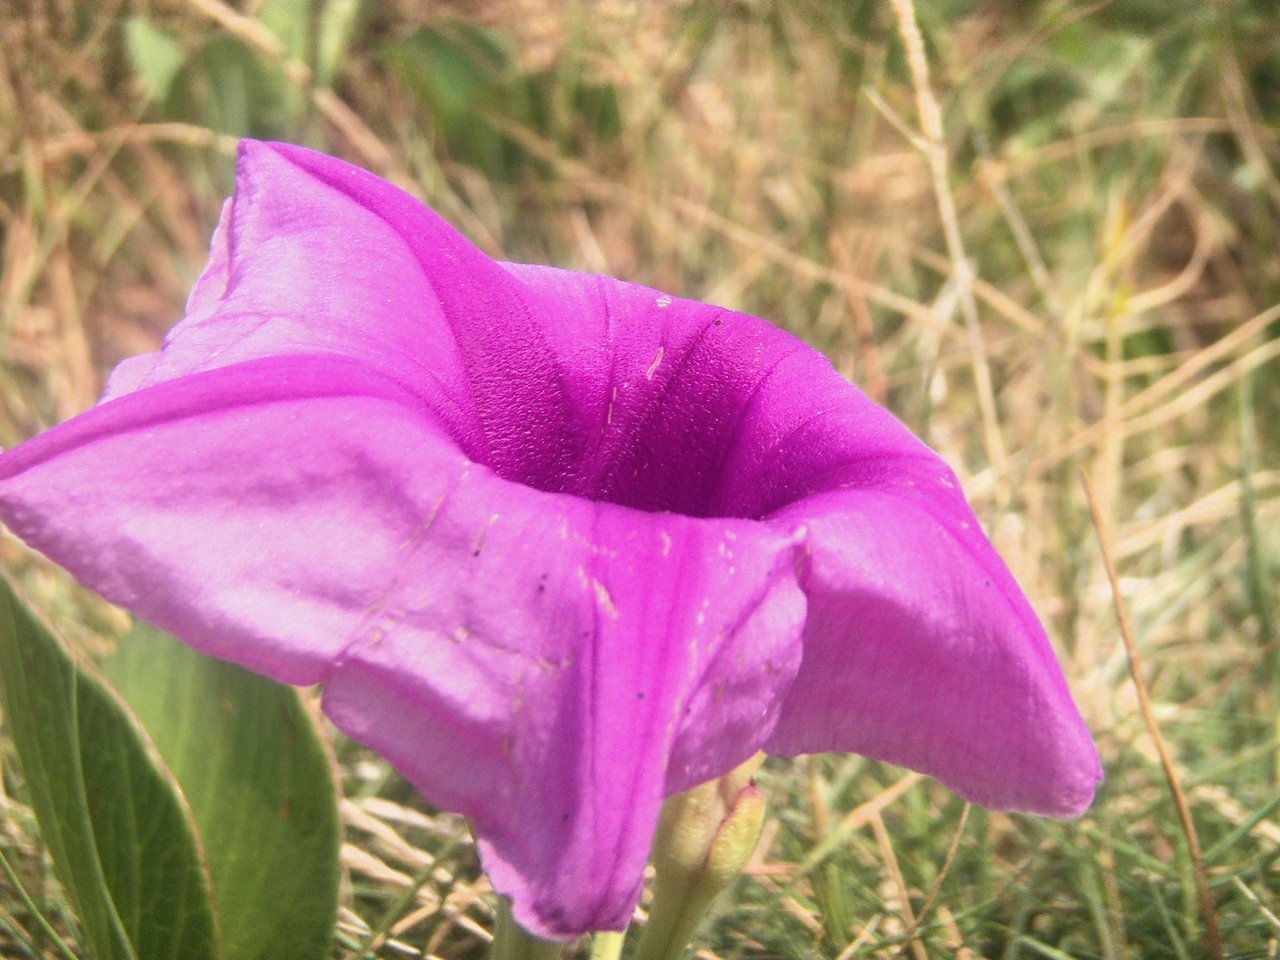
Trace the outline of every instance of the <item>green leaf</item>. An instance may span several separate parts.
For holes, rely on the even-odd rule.
[[[340,75],[342,63],[347,57],[356,36],[362,13],[362,0],[326,0],[320,14],[317,32],[315,72],[317,84],[322,87],[332,87]]]
[[[313,8],[316,0],[263,0],[257,7],[256,14],[261,23],[284,45],[289,59],[298,61],[311,66]],[[298,123],[305,115],[309,99],[307,91],[295,84],[282,83],[281,93],[292,123]],[[277,64],[263,64],[273,68]]]
[[[204,42],[199,54],[207,88],[205,95],[206,121],[214,130],[238,137],[258,134],[251,121],[251,104],[257,101],[254,89],[257,85],[256,62],[251,52],[237,38],[215,32]],[[273,105],[278,101],[266,98],[265,92],[261,102]]]
[[[283,43],[289,57],[306,63],[309,58],[314,0],[263,0],[257,5],[256,14],[261,23],[279,40]]]
[[[473,111],[477,105],[498,100],[510,84],[511,63],[496,33],[466,24],[452,23],[441,27],[424,26],[391,48],[390,59],[393,68],[426,108],[443,124],[446,134],[456,134],[477,124]]]
[[[316,726],[295,689],[279,685],[236,666],[201,655],[163,633],[139,623],[102,669],[136,712],[183,789],[204,840],[221,920],[225,960],[305,960],[327,956],[337,911],[340,829],[333,766]]]
[[[521,122],[529,112],[525,101],[527,91],[500,33],[457,21],[425,26],[387,48],[387,65],[415,98],[449,157],[477,167],[491,177],[506,179],[514,175],[523,153],[485,117],[507,117]]]
[[[202,70],[202,99],[204,115],[209,126],[218,131],[238,137],[249,136],[266,139],[287,138],[291,129],[289,108],[287,104],[289,84],[275,62],[264,58],[232,35],[212,32],[199,51],[198,62]]]
[[[178,73],[184,65],[187,58],[185,50],[177,39],[154,25],[144,17],[135,16],[127,19],[124,24],[124,42],[129,61],[147,97],[152,100],[166,100]]]
[[[84,939],[96,960],[210,960],[218,957],[216,925],[197,836],[181,795],[135,719],[87,665],[81,663],[21,603],[7,578],[0,576],[0,699],[42,833],[59,878],[82,925]]]

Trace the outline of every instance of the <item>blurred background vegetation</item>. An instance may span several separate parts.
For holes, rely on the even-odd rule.
[[[426,199],[492,255],[605,273],[765,316],[801,335],[953,462],[987,527],[1044,618],[1106,762],[1108,779],[1088,816],[1068,824],[973,811],[932,782],[856,757],[772,764],[763,775],[773,806],[762,849],[699,945],[702,957],[1204,957],[1190,850],[1135,697],[1078,471],[1093,478],[1160,723],[1191,801],[1227,955],[1276,958],[1280,936],[1280,600],[1280,27],[1274,0],[936,0],[918,10],[945,139],[931,142],[893,8],[880,0],[653,0],[556,3],[552,0],[7,0],[0,27],[0,446],[9,446],[93,404],[112,365],[158,344],[202,266],[221,200],[230,190],[237,137],[279,138],[323,149],[371,169]],[[480,957],[492,917],[462,823],[431,810],[373,756],[341,743],[349,882],[334,957]],[[74,942],[75,928],[51,877],[9,748],[0,739],[0,847],[40,909]],[[120,634],[125,620],[6,538],[0,557],[71,639],[92,651]],[[0,957],[54,956],[8,877],[0,877]]]

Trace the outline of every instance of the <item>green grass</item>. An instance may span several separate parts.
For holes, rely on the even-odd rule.
[[[1205,953],[1188,844],[1137,705],[1077,470],[1090,474],[1108,525],[1156,714],[1190,799],[1228,956],[1276,957],[1280,940],[1280,609],[1280,102],[1280,61],[1270,0],[921,3],[932,89],[940,104],[956,223],[972,268],[981,352],[975,351],[919,132],[914,88],[890,5],[872,2],[435,3],[292,0],[82,3],[24,0],[0,29],[0,305],[0,445],[8,446],[91,405],[115,362],[149,348],[180,315],[230,179],[237,136],[282,138],[331,151],[409,186],[494,255],[603,272],[765,316],[800,334],[906,421],[957,468],[982,519],[1044,618],[1105,760],[1108,778],[1091,812],[1063,824],[973,810],[918,936],[907,945],[903,893],[914,916],[937,881],[964,805],[930,780],[913,781],[867,813],[906,773],[852,756],[767,764],[768,843],[699,942],[702,957],[1200,958]],[[334,957],[359,957],[371,927],[389,935],[363,956],[479,958],[493,914],[461,821],[430,810],[375,757],[344,743],[350,879]],[[34,910],[76,950],[76,933],[42,855],[12,753],[0,738],[0,855],[0,957],[62,957]],[[121,632],[122,619],[9,539],[0,539],[0,563],[21,570],[30,595],[80,644],[94,650]],[[984,421],[983,377],[994,405]]]

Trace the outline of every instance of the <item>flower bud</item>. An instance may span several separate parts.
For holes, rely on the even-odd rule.
[[[750,858],[762,830],[765,813],[765,797],[752,778],[762,762],[763,753],[720,778],[666,800],[655,840],[653,860],[656,874],[649,919],[634,960],[670,960],[680,957],[714,898],[737,877]]]

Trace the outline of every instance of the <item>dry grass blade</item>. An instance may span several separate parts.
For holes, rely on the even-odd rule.
[[[1224,960],[1225,956],[1219,928],[1217,912],[1209,886],[1200,843],[1190,808],[1171,754],[1155,717],[1142,671],[1142,666],[1122,594],[1112,555],[1110,536],[1087,475],[1081,470],[1080,477],[1098,538],[1105,568],[1112,591],[1117,619],[1128,657],[1131,676],[1143,718],[1155,746],[1187,840],[1194,871],[1200,909],[1205,929],[1205,951],[1209,960]]]
[[[1263,904],[1254,892],[1237,876],[1232,876],[1232,883],[1250,902],[1256,906],[1259,912],[1276,930],[1280,932],[1280,918]]]
[[[959,819],[937,877],[926,896],[913,922],[905,934],[906,942],[894,956],[894,960],[900,960],[917,941],[916,936],[928,917],[955,860],[971,809],[971,804],[966,803]]]
[[[972,363],[989,459],[998,474],[1005,461],[1005,448],[994,397],[994,390],[974,294],[974,270],[966,253],[955,200],[950,186],[948,162],[940,109],[931,89],[923,39],[912,0],[892,0],[914,89],[926,156],[929,166],[945,238],[970,344]]]
[[[928,960],[927,950],[922,942],[910,935],[918,926],[919,921],[912,909],[909,890],[894,850],[892,840],[881,816],[877,813],[870,819],[877,844],[890,880],[899,901],[899,911],[906,926],[908,937],[905,947],[910,948],[917,960]]]
[[[1182,389],[1213,366],[1242,351],[1280,317],[1280,305],[1274,305],[1252,317],[1211,344],[1197,351],[1174,369],[1131,397],[1115,412],[1114,417],[1122,422],[1125,437],[1165,423],[1187,410],[1203,405],[1208,398],[1232,384],[1251,371],[1275,358],[1278,349],[1276,341],[1268,341],[1232,359],[1228,366],[1206,376],[1193,387]],[[1027,474],[1036,475],[1044,473],[1076,454],[1099,442],[1108,424],[1101,420],[1081,428],[1062,444],[1035,458],[1026,468]]]
[[[840,847],[853,832],[870,823],[884,811],[899,800],[908,790],[924,778],[920,773],[910,772],[872,798],[849,811],[835,827],[816,844],[796,870],[797,877],[806,874]]]

